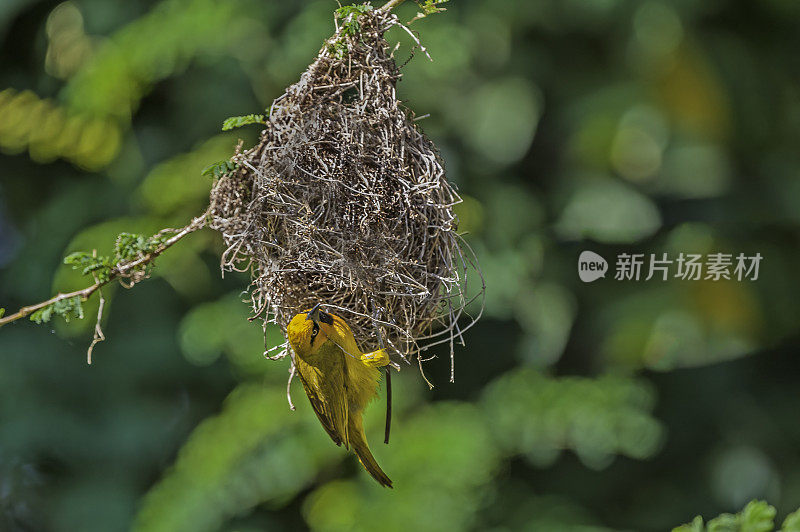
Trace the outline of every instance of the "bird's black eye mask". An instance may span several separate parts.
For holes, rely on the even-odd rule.
[[[318,334],[320,329],[318,322],[328,325],[333,325],[334,321],[332,315],[324,312],[320,308],[319,302],[314,308],[307,313],[306,320],[312,320],[313,322],[310,339],[310,343],[312,343]]]

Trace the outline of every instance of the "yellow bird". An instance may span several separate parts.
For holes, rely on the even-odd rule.
[[[312,406],[323,427],[337,445],[344,444],[346,449],[351,447],[367,471],[383,486],[392,487],[392,482],[376,462],[368,446],[362,423],[362,412],[365,407],[377,394],[380,371],[376,368],[389,365],[389,357],[384,349],[365,354],[359,350],[350,327],[339,316],[321,311],[318,303],[314,308],[294,316],[287,327],[287,336],[296,356],[294,361],[301,381]]]

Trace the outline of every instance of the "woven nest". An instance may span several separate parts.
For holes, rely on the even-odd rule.
[[[414,123],[413,116],[397,99],[395,86],[401,76],[383,32],[398,23],[396,16],[376,10],[359,16],[360,32],[354,35],[341,29],[325,45],[299,80],[274,101],[257,145],[232,157],[238,168],[221,177],[211,192],[211,226],[222,233],[227,249],[222,258],[223,270],[249,271],[253,277],[250,289],[254,318],[279,325],[283,331],[293,315],[318,303],[347,320],[364,351],[385,347],[407,362],[432,345],[448,341],[451,346],[477,318],[458,322],[470,300],[467,294],[467,274],[477,270],[472,253],[459,239],[453,206],[462,201],[445,178],[445,171],[435,146]],[[482,279],[473,290],[482,297]]]

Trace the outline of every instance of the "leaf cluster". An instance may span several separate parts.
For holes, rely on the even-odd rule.
[[[97,255],[95,251],[91,253],[83,251],[73,252],[64,259],[64,263],[76,270],[80,270],[83,275],[93,275],[97,282],[104,283],[109,281],[113,275],[115,268],[122,264],[137,260],[155,251],[167,240],[167,236],[157,235],[147,237],[143,235],[124,232],[119,234],[115,242],[114,256]],[[146,270],[149,265],[144,264],[131,269],[129,273]]]
[[[360,34],[361,28],[358,17],[374,9],[370,4],[357,4],[342,6],[334,11],[334,16],[337,21],[341,21],[341,37],[349,36],[354,37]],[[344,58],[347,54],[347,46],[343,39],[340,37],[328,45],[329,50],[334,57],[338,59]]]
[[[69,254],[64,260],[64,264],[72,266],[72,269],[80,270],[83,275],[93,274],[98,282],[107,282],[110,278],[114,264],[115,264],[112,258],[108,256],[97,256],[96,253],[90,253],[82,251]]]
[[[450,0],[427,0],[421,1],[419,0],[416,2],[420,10],[412,21],[415,20],[426,17],[433,14],[440,13],[446,11],[446,8],[440,7],[439,6],[449,1]]]
[[[247,115],[229,117],[223,121],[222,127],[222,131],[227,131],[248,125],[257,124],[266,125],[266,114],[249,114]],[[219,179],[224,175],[236,169],[238,166],[235,162],[228,160],[221,160],[205,167],[201,173],[204,176]]]
[[[361,29],[358,19],[359,16],[373,10],[372,6],[368,4],[354,4],[340,7],[334,11],[335,18],[342,21],[342,30],[345,35],[355,36],[359,34]]]
[[[136,260],[146,255],[154,252],[168,240],[168,236],[158,234],[153,236],[147,237],[140,234],[136,234],[123,232],[118,235],[115,244],[115,262],[118,263]]]
[[[774,530],[774,520],[776,513],[776,509],[764,501],[753,500],[747,504],[741,512],[734,514],[724,513],[704,524],[703,518],[699,515],[690,523],[674,528],[672,532],[770,532]],[[780,532],[800,532],[800,509],[787,516],[783,523]]]
[[[204,168],[201,175],[217,179],[218,179],[224,175],[236,169],[238,166],[235,162],[228,160],[222,160],[209,165]]]
[[[71,266],[74,270],[80,270],[83,275],[91,275],[99,283],[108,283],[113,277],[116,271],[120,266],[137,260],[157,251],[168,239],[168,235],[157,234],[149,237],[143,235],[123,232],[119,234],[115,242],[113,256],[105,255],[97,255],[96,250],[90,253],[84,251],[74,252],[65,257],[64,264]],[[54,315],[61,316],[67,321],[73,318],[82,319],[84,315],[80,295],[56,301],[32,313],[29,319],[40,324],[49,321]],[[124,275],[129,276],[136,274],[148,276],[153,265],[148,262],[136,266],[127,270]]]
[[[61,316],[68,322],[72,319],[83,319],[83,309],[80,295],[64,299],[57,301],[38,310],[31,314],[30,319],[38,324],[49,322],[54,315]]]

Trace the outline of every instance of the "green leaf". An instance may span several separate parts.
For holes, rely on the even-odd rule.
[[[740,520],[738,515],[724,513],[708,522],[707,528],[708,532],[739,532],[740,530],[739,524]]]
[[[800,510],[798,510],[790,514],[789,514],[783,522],[781,532],[800,532]]]
[[[338,59],[344,58],[347,54],[347,45],[338,40],[329,45],[329,50],[334,57]]]
[[[0,308],[0,318],[2,318],[5,313],[5,308]]]
[[[678,527],[673,528],[672,532],[705,532],[705,529],[702,517],[697,515],[690,524],[685,524]]]
[[[359,16],[373,10],[372,6],[368,4],[361,4],[359,5],[354,5],[342,6],[334,11],[335,18],[338,20],[343,20],[342,29],[343,34],[354,36],[360,33],[361,29],[358,19]],[[340,48],[334,47],[335,55],[340,58],[346,55],[346,46],[343,54]]]
[[[209,165],[203,169],[202,174],[203,176],[212,177],[216,179],[238,168],[238,165],[234,162],[227,160],[223,160]]]
[[[49,322],[54,315],[63,317],[68,323],[72,318],[83,319],[84,315],[80,296],[73,297],[57,301],[38,310],[31,314],[30,319],[38,324]]]
[[[168,239],[170,235],[156,235],[149,237],[143,235],[123,232],[119,234],[115,242],[114,256],[98,256],[94,253],[89,253],[84,251],[74,252],[65,257],[64,263],[86,275],[92,274],[97,281],[102,283],[110,280],[116,266],[121,262],[129,262],[137,260],[155,251]],[[36,317],[48,321],[50,314],[46,309],[41,309],[46,312],[39,312]],[[133,269],[133,271],[147,271],[152,264],[143,264]]]
[[[247,125],[254,124],[265,124],[265,116],[260,114],[249,114],[249,115],[229,117],[223,122],[222,131],[226,131]]]
[[[109,280],[114,263],[110,257],[106,256],[96,256],[87,252],[80,251],[69,254],[64,260],[64,264],[71,265],[73,269],[80,270],[83,275],[93,274],[99,282],[104,282]]]
[[[352,15],[356,15],[356,16],[364,14],[372,10],[374,8],[369,4],[354,4],[340,7],[334,11],[334,14],[337,19],[342,19]]]
[[[120,233],[117,238],[115,244],[115,262],[131,262],[139,259],[158,250],[169,237],[169,235],[154,235],[150,237],[146,237],[140,234],[124,233]],[[135,271],[149,273],[153,266],[152,262],[137,265],[137,266],[129,270],[130,273]]]
[[[418,12],[416,18],[423,18],[429,15],[438,13],[446,11],[446,9],[438,6],[447,2],[450,0],[426,0],[423,2],[417,1],[417,4],[421,10],[421,12]]]
[[[148,245],[148,239],[142,235],[123,232],[118,235],[115,244],[115,258],[119,261],[129,261],[138,259],[143,254],[149,252]]]
[[[776,513],[776,509],[764,501],[753,500],[745,507],[740,514],[740,528],[741,532],[768,532],[773,530],[773,523]]]
[[[30,320],[40,324],[45,322],[49,322],[52,316],[53,312],[53,305],[50,305],[38,310],[31,314]]]
[[[773,520],[776,514],[775,508],[763,501],[753,500],[747,504],[742,511],[736,514],[724,513],[709,521],[705,528],[702,517],[698,516],[691,523],[674,528],[672,532],[771,532],[774,528]],[[800,532],[800,510],[785,518],[783,532]]]

